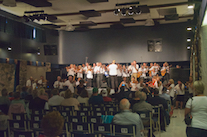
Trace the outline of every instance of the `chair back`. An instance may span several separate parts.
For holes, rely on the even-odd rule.
[[[12,116],[13,120],[27,120],[27,114],[25,113],[12,113]]]
[[[104,134],[108,134],[112,135],[112,124],[97,123],[90,124],[92,125],[92,133],[99,133]]]
[[[84,116],[71,116],[67,118],[69,119],[68,120],[69,122],[78,123],[84,122],[85,120]]]
[[[35,136],[35,131],[25,131],[13,130],[13,133],[14,137],[35,137],[36,135]]]
[[[29,129],[38,131],[42,131],[41,126],[41,121],[34,121],[30,120],[32,121],[28,121],[29,127]]]
[[[34,121],[41,121],[44,115],[42,114],[31,114],[31,120]]]
[[[76,123],[72,122],[71,124],[72,130],[72,132],[76,132],[87,133],[91,133],[90,123]]]
[[[92,111],[92,116],[98,116],[105,115],[105,111]]]
[[[87,121],[85,122],[92,123],[101,123],[101,116],[87,116],[86,119]]]
[[[81,106],[80,109],[80,111],[91,111],[91,107],[89,106]]]
[[[79,116],[90,116],[90,111],[76,111],[78,117]]]
[[[22,130],[26,131],[28,129],[28,125],[26,120],[8,120],[8,126],[9,136],[11,131],[12,130],[17,129],[18,130]]]
[[[61,106],[59,105],[57,106],[50,106],[50,110],[54,110],[58,111],[61,110]]]
[[[114,134],[116,135],[120,135],[131,136],[136,137],[136,125],[132,124],[133,125],[119,125],[115,124],[117,125],[113,125]]]

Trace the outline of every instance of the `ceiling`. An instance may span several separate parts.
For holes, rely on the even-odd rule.
[[[136,26],[145,25],[146,19],[151,18],[158,23],[163,24],[172,23],[185,22],[189,19],[193,19],[194,9],[188,9],[188,0],[108,0],[108,2],[91,3],[86,0],[46,0],[51,3],[52,3],[52,7],[35,7],[25,3],[26,2],[20,2],[17,0],[17,7],[8,7],[0,4],[0,8],[0,9],[15,15],[22,17],[25,11],[31,11],[44,10],[44,13],[56,16],[58,20],[51,21],[53,22],[40,20],[40,21],[35,20],[34,22],[42,25],[47,24],[53,24],[59,26],[58,30],[64,30],[69,27],[68,31],[72,29],[81,27],[80,22],[91,21],[96,24],[92,26],[88,26],[89,29],[105,28],[109,28],[112,24],[121,24],[126,27],[129,26]],[[139,5],[147,5],[151,13],[143,13],[139,15],[135,15],[128,17],[124,17],[120,15],[115,17],[113,10],[117,8],[130,7],[130,5],[120,7],[116,7],[115,4],[134,2],[136,2],[139,1]],[[179,19],[166,21],[163,14],[158,14],[158,10],[166,9],[170,10],[171,8],[175,8],[174,11],[178,13]],[[85,10],[94,10],[99,12],[102,16],[94,17],[86,17],[78,11],[83,11]],[[124,24],[120,22],[120,18],[133,18],[135,21],[135,23],[130,23]],[[47,26],[49,25],[44,25]]]

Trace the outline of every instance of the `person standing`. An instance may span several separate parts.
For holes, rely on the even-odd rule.
[[[184,87],[185,88],[184,84],[180,81],[177,82],[179,83],[175,86],[175,89],[177,92],[176,105],[176,109],[178,109],[178,105],[180,101],[180,109],[184,108],[183,107],[184,97],[185,91]]]
[[[137,65],[136,62],[137,61],[133,61],[129,67],[128,69],[130,69],[128,70],[132,72],[131,79],[132,82],[132,79],[134,76],[136,81],[137,79],[137,75],[139,67],[138,63]]]
[[[57,78],[57,81],[54,82],[53,87],[57,89],[63,89],[63,82],[61,82],[61,77],[59,75]]]
[[[101,68],[102,70],[101,65],[101,63],[99,62],[97,62],[97,64],[94,69],[94,74],[96,74],[96,82],[97,88],[100,88],[101,87],[102,79]]]
[[[113,59],[112,64],[110,64],[108,68],[111,81],[111,88],[113,89],[117,89],[118,87],[117,72],[118,67],[115,63],[115,59],[114,61]]]
[[[26,85],[27,88],[32,87],[33,77],[31,75],[30,78],[27,80]]]

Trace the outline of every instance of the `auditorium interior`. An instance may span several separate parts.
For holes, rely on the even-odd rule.
[[[207,45],[207,0],[0,0],[0,117],[8,114],[7,128],[3,130],[0,124],[0,137],[55,137],[57,136],[47,135],[47,131],[42,126],[47,119],[47,115],[53,110],[59,111],[64,118],[64,127],[58,135],[61,137],[88,137],[119,137],[131,136],[136,137],[186,137],[185,106],[191,95],[188,89],[189,79],[192,78],[192,82],[199,81],[207,84],[207,48],[204,46]],[[165,83],[167,93],[171,90],[169,83],[171,79],[176,86],[179,82],[183,83],[185,93],[183,96],[183,102],[179,101],[180,109],[177,106],[177,99],[178,91],[173,91],[175,95],[171,96],[172,100],[166,105],[170,108],[166,110],[161,108],[169,114],[162,119],[162,112],[160,106],[157,113],[150,112],[150,118],[149,130],[144,126],[144,131],[138,134],[138,126],[126,127],[120,127],[120,131],[117,131],[119,126],[113,123],[107,121],[111,116],[115,117],[121,109],[121,99],[116,99],[115,95],[121,93],[122,87],[125,92],[127,83],[133,83],[127,89],[127,98],[132,106],[131,100],[139,95],[142,97],[140,89],[136,87],[136,91],[132,92],[133,84],[138,84],[143,79],[148,92],[145,95],[149,104],[148,96],[152,97],[156,96],[156,91],[154,85],[155,81],[159,85],[158,81],[162,83],[161,95]],[[80,103],[78,107],[68,107],[68,111],[64,110],[66,106],[53,106],[49,104],[50,97],[54,96],[53,90],[58,88],[58,94],[66,98],[66,90],[69,90],[73,97],[77,100],[81,93],[76,93],[77,88],[77,80],[80,84],[84,80],[85,90],[89,99],[97,92],[102,96],[107,89],[107,96],[113,99],[111,101],[97,106],[104,112],[99,118],[103,121],[99,123],[88,121],[88,117],[95,117],[96,105]],[[47,109],[45,104],[42,110],[38,110],[38,114],[34,113],[29,104],[24,97],[22,98],[23,89],[33,96],[33,91],[43,92],[49,105]],[[13,99],[18,96],[17,92],[20,92],[21,98],[24,102],[25,109],[23,113],[10,112]],[[4,106],[3,101],[3,91],[7,91],[10,101],[10,107],[8,106],[6,114],[3,113]],[[114,61],[121,74],[112,75],[111,69]],[[59,75],[63,84],[61,89],[59,83],[56,88],[55,85]],[[126,83],[123,79],[125,71],[124,65],[127,69]],[[118,111],[112,110],[107,110],[107,104]],[[102,68],[103,73],[95,70],[96,67]],[[38,124],[38,128],[31,124],[34,120]],[[73,92],[66,83],[68,81],[72,86]],[[84,106],[88,113],[83,114]],[[84,67],[88,62],[90,69]],[[40,99],[45,101],[45,97],[41,95]],[[156,75],[152,76],[152,71],[156,71]],[[106,82],[107,88],[101,88]],[[207,96],[207,90],[204,90],[204,95]],[[37,83],[33,89],[33,81]],[[20,129],[22,120],[24,127]],[[153,121],[155,114],[158,118]],[[76,85],[72,85],[70,81],[73,81]],[[18,125],[16,129],[14,120]],[[143,114],[137,114],[142,118]],[[72,117],[77,119],[70,121]],[[60,94],[63,90],[65,95]],[[154,106],[153,111],[158,109]],[[74,68],[73,73],[69,72]],[[73,104],[76,101],[69,101]],[[78,74],[80,69],[82,74]],[[71,76],[72,80],[67,80]],[[79,121],[79,116],[83,119]],[[164,69],[165,73],[161,74]],[[103,126],[104,122],[108,123]],[[97,127],[100,123],[102,126]],[[140,75],[138,71],[142,71]],[[27,82],[31,79],[31,83]],[[114,77],[116,78],[113,84]]]

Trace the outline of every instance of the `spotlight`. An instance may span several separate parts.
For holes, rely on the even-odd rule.
[[[131,15],[133,15],[136,7],[134,6],[130,6],[128,10],[128,14]]]
[[[115,9],[114,12],[114,14],[118,16],[118,14],[119,14],[121,10],[119,9]]]
[[[121,10],[121,14],[122,16],[126,16],[126,9],[124,8],[122,9]]]
[[[139,6],[137,6],[136,10],[136,14],[141,14],[141,10]]]
[[[187,27],[187,30],[190,31],[192,30],[192,27]]]
[[[189,38],[187,38],[187,42],[191,42],[191,39]]]
[[[37,55],[40,55],[40,52],[37,52]]]
[[[9,52],[10,51],[13,49],[10,47],[7,48]]]
[[[189,4],[188,7],[188,9],[193,9],[194,7],[194,5],[193,4]]]
[[[189,46],[187,46],[187,49],[190,50],[192,48]]]

